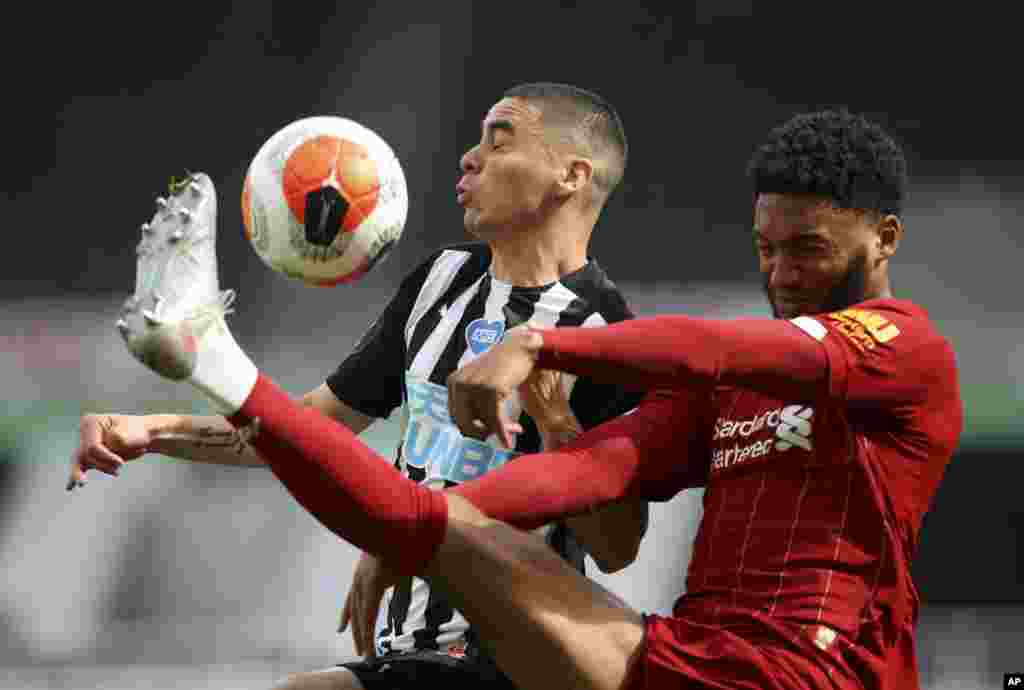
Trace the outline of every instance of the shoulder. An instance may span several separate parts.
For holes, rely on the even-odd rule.
[[[948,339],[942,335],[924,307],[908,300],[886,298],[865,301],[844,309],[822,315],[817,319],[825,325],[850,341],[861,350],[874,351],[880,346],[887,346],[906,353],[929,351],[944,354],[952,360],[953,349]]]
[[[634,315],[628,304],[625,296],[595,259],[589,258],[588,263],[581,269],[563,278],[560,282],[587,304],[589,312],[599,314],[605,322],[612,323],[632,318]]]
[[[442,246],[429,254],[410,272],[403,278],[403,283],[413,286],[421,284],[433,273],[441,273],[448,274],[466,270],[481,273],[485,271],[490,264],[491,256],[489,247],[482,243],[460,243]]]
[[[491,256],[491,252],[490,248],[486,243],[478,242],[467,242],[465,243],[457,243],[445,245],[436,250],[434,254],[438,256],[445,254],[454,254],[467,255],[478,261],[485,261],[489,263]]]
[[[924,308],[907,300],[880,299],[866,301],[829,313],[793,319],[792,323],[819,342],[827,354],[831,394],[860,409],[872,409],[876,415],[886,410],[899,416],[906,416],[908,410],[930,408],[952,415],[959,406],[959,377],[955,353],[949,341],[939,331]]]

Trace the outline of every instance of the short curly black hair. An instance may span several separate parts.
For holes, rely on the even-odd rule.
[[[808,193],[827,197],[838,208],[897,215],[901,214],[907,180],[906,160],[900,147],[879,125],[845,109],[838,109],[799,114],[772,130],[766,142],[755,150],[748,167],[748,175],[752,178],[755,195],[765,193]]]

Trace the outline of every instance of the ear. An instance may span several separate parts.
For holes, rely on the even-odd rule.
[[[895,253],[902,238],[903,232],[903,227],[901,222],[897,216],[889,214],[882,217],[877,227],[877,236],[876,236],[878,255],[882,259],[886,260],[892,257]]]
[[[565,197],[571,196],[586,187],[592,180],[594,169],[592,161],[584,158],[570,158],[563,169],[561,177],[558,183],[560,196]]]

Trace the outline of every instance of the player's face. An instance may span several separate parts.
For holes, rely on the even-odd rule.
[[[828,200],[812,195],[780,194],[761,194],[755,202],[754,237],[765,290],[776,318],[790,318],[840,309],[872,297],[874,270],[881,262],[878,226],[867,214],[837,209]]]
[[[528,226],[541,220],[551,200],[557,177],[557,159],[545,139],[539,108],[521,99],[505,98],[491,108],[483,122],[481,141],[464,155],[461,161],[462,177],[457,185],[457,201],[464,209],[464,222],[467,230],[477,236],[487,237],[491,232]]]

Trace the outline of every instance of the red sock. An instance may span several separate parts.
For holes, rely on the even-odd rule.
[[[346,428],[313,409],[300,406],[271,381],[260,374],[243,407],[228,420],[238,428],[259,419],[259,432],[251,442],[272,470],[298,502],[331,531],[361,549],[376,555],[399,574],[420,574],[441,545],[447,524],[447,502],[443,493],[425,488],[399,474],[390,463],[365,445]]]

